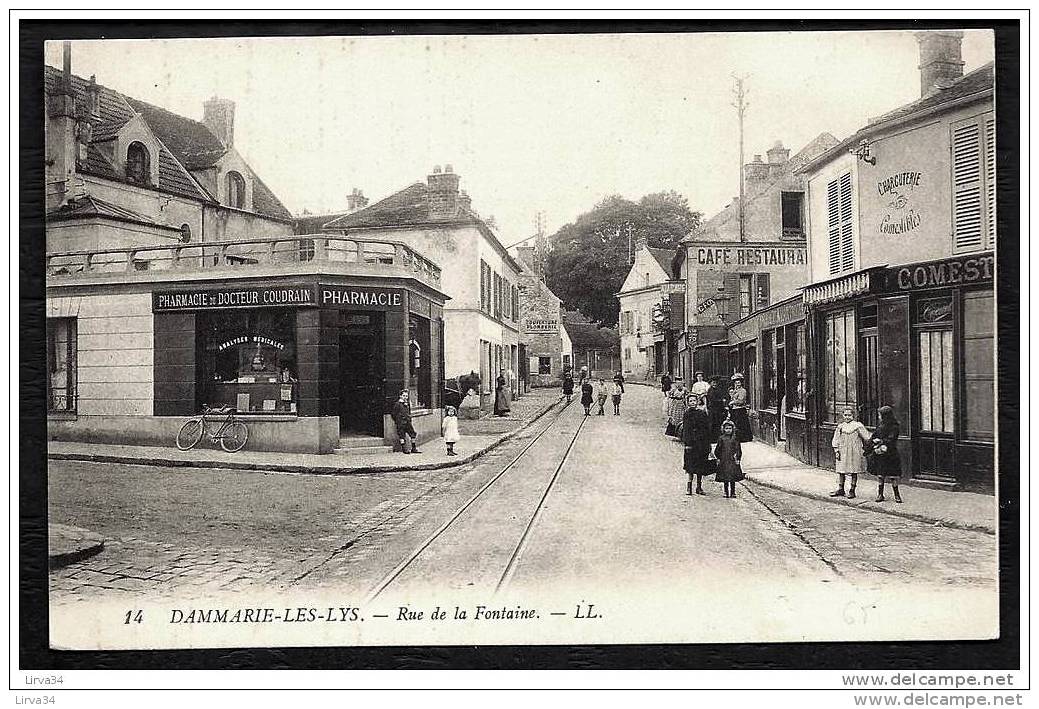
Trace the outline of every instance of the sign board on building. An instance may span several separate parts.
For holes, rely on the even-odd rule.
[[[559,322],[554,320],[534,319],[528,319],[525,324],[525,329],[528,334],[555,334],[559,332]]]
[[[685,293],[686,287],[685,281],[668,281],[660,284],[660,291],[662,295],[669,295],[675,293]]]
[[[734,340],[738,342],[754,339],[758,336],[758,332],[793,323],[805,319],[803,302],[800,297],[753,314],[742,321],[732,326],[731,330]]]
[[[759,247],[742,246],[738,247],[699,247],[694,250],[697,265],[720,266],[803,266],[807,264],[807,249],[803,247]]]
[[[172,292],[153,292],[153,311],[198,310],[234,308],[258,308],[292,306],[314,306],[317,300],[314,285],[297,285],[295,286],[276,286],[245,288],[226,288],[214,287]]]
[[[403,290],[399,289],[376,288],[370,287],[322,284],[319,288],[320,292],[319,304],[326,307],[332,307],[346,309],[382,309],[401,308],[404,304],[404,297]]]
[[[967,255],[943,260],[888,268],[886,289],[890,291],[902,291],[988,282],[993,281],[995,268],[995,258],[992,253]]]

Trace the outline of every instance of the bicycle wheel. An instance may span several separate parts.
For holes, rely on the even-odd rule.
[[[223,449],[228,452],[236,452],[242,449],[246,443],[248,438],[248,428],[243,422],[235,421],[228,426],[220,439],[220,444]]]
[[[201,440],[204,431],[204,427],[201,419],[196,418],[188,421],[181,427],[176,437],[176,444],[177,448],[184,451],[192,449]]]

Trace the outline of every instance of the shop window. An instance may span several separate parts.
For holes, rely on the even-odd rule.
[[[432,408],[432,400],[431,339],[430,320],[416,315],[411,315],[409,321],[409,336],[408,359],[412,405],[421,408]]]
[[[538,373],[542,375],[551,375],[552,371],[551,364],[551,356],[540,356],[538,359]]]
[[[76,412],[77,386],[77,322],[75,318],[47,318],[47,404],[48,412]]]
[[[226,184],[227,204],[232,207],[241,209],[245,209],[246,195],[246,188],[245,181],[241,174],[235,171],[229,171],[226,176]]]
[[[995,407],[994,352],[994,318],[992,292],[966,293],[963,299],[963,420],[964,438],[989,441],[994,440]]]
[[[757,347],[752,344],[746,347],[744,354],[745,376],[744,385],[748,392],[748,400],[750,408],[761,408],[760,393],[758,384],[759,380],[759,370],[757,358]]]
[[[788,405],[788,410],[799,413],[805,413],[807,396],[807,375],[806,325],[799,324],[793,327],[794,332],[793,341],[788,345],[794,349],[791,356],[794,366],[794,384],[790,392],[791,401]]]
[[[293,309],[266,310],[229,310],[212,313],[201,313],[196,316],[196,341],[201,403],[213,406],[232,406],[244,413],[296,413],[298,398],[298,368],[295,331],[296,313]]]
[[[823,420],[832,423],[839,422],[843,409],[849,407],[856,411],[857,380],[856,362],[856,336],[853,310],[849,309],[825,314],[822,319],[823,345],[822,349],[823,367]]]
[[[782,239],[804,239],[803,208],[804,193],[800,192],[781,192],[781,199]]]
[[[777,407],[778,390],[777,365],[778,361],[776,356],[775,343],[777,331],[769,330],[762,332],[762,364],[763,382],[761,402],[763,408],[771,409]]]
[[[126,166],[126,173],[128,181],[138,184],[147,185],[151,183],[150,154],[147,148],[142,143],[134,141],[127,147]]]
[[[852,190],[851,173],[847,172],[827,184],[828,238],[828,257],[829,273],[833,275],[854,269],[854,252],[852,206]]]
[[[954,429],[953,361],[953,336],[952,329],[924,330],[917,332],[920,421],[920,430],[951,433]]]

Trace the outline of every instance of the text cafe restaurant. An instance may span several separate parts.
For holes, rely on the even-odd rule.
[[[877,424],[877,407],[890,405],[901,425],[900,451],[904,477],[955,485],[960,488],[992,491],[994,483],[995,365],[994,254],[990,251],[932,261],[871,268],[806,287],[803,291],[812,344],[811,378],[814,452],[811,462],[827,468],[834,465],[831,441],[835,424],[844,408],[852,407],[869,428]]]
[[[417,419],[439,407],[440,388],[442,303],[403,289],[318,283],[227,289],[209,289],[153,293],[157,362],[160,348],[169,353],[166,366],[156,367],[156,415],[184,415],[192,413],[196,404],[230,405],[245,413],[319,418],[318,431],[302,431],[305,438],[317,437],[300,446],[317,451],[335,446],[341,434],[396,439],[388,413],[402,389],[408,388]],[[440,415],[436,410],[434,428],[439,433]],[[292,442],[271,447],[283,449]]]

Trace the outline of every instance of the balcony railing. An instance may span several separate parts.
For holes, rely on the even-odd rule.
[[[316,264],[342,265],[348,270],[358,270],[366,273],[377,272],[381,269],[407,272],[434,286],[439,286],[441,270],[436,264],[401,242],[319,234],[234,241],[219,241],[163,245],[143,245],[109,249],[49,253],[46,257],[46,272],[50,279],[69,275],[129,273],[148,271],[190,272],[223,269],[247,270],[299,264]],[[350,264],[359,265],[360,269],[351,269]]]

